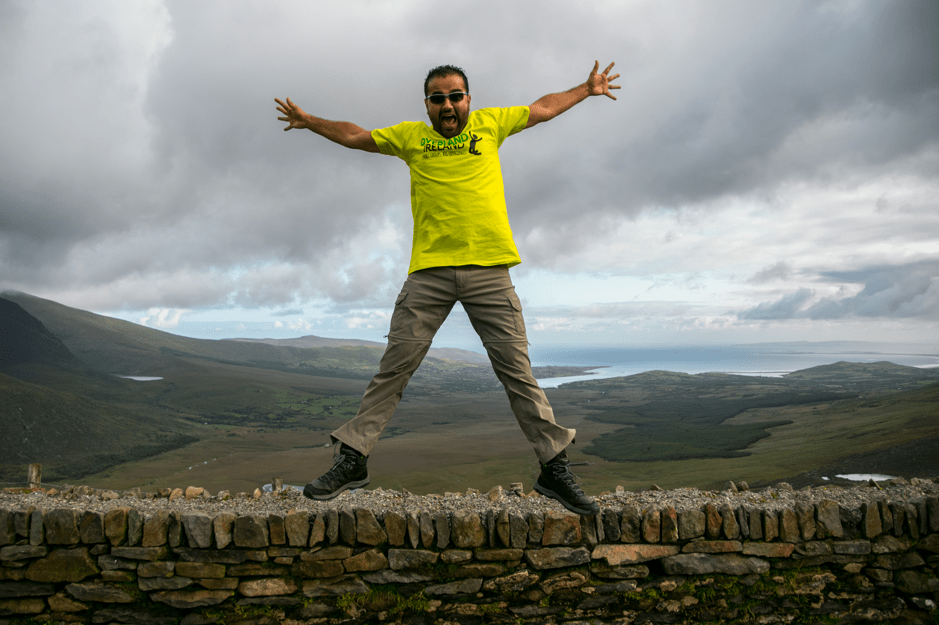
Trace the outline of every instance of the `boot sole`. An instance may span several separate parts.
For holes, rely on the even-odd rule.
[[[534,489],[541,494],[557,501],[570,511],[583,516],[594,516],[599,513],[599,509],[594,510],[583,508],[579,508],[568,502],[555,492],[537,483],[536,482]]]
[[[367,477],[363,480],[346,483],[333,492],[324,494],[316,494],[310,491],[310,483],[304,488],[303,495],[309,499],[323,501],[333,499],[346,490],[361,488],[369,484],[370,478]]]

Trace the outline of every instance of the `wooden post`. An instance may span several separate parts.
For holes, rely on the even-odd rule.
[[[39,463],[28,464],[27,482],[30,489],[37,489],[41,488],[41,464]]]
[[[274,477],[272,484],[272,492],[280,492],[283,488],[283,477]]]

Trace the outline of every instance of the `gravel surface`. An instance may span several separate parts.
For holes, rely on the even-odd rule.
[[[225,491],[214,495],[196,487],[151,493],[134,490],[121,493],[97,490],[84,486],[28,492],[0,491],[0,509],[9,510],[72,508],[83,510],[104,511],[121,507],[134,507],[146,518],[162,508],[182,513],[203,512],[214,514],[225,511],[240,515],[286,514],[291,511],[323,512],[346,507],[371,509],[380,519],[388,510],[406,514],[413,511],[425,511],[432,513],[471,510],[481,514],[493,509],[526,514],[530,512],[565,511],[560,504],[533,492],[525,493],[519,483],[506,490],[498,485],[486,494],[472,489],[466,492],[419,496],[406,492],[379,489],[347,491],[331,501],[315,502],[304,498],[299,491],[291,488],[275,493],[229,494]],[[939,496],[939,479],[898,478],[879,483],[869,482],[847,487],[833,485],[795,490],[782,484],[757,490],[748,490],[744,483],[730,484],[724,491],[703,491],[696,489],[661,490],[653,488],[642,492],[615,491],[603,493],[596,498],[602,510],[634,506],[641,511],[650,508],[700,509],[706,504],[761,507],[767,510],[793,509],[798,502],[811,503],[831,499],[845,509],[859,509],[862,503],[881,500],[899,503],[909,503]]]

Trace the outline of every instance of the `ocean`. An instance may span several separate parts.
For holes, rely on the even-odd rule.
[[[565,382],[626,376],[654,370],[661,370],[693,374],[711,372],[744,375],[778,377],[794,371],[842,361],[864,363],[887,361],[901,365],[917,367],[939,367],[939,346],[893,345],[878,343],[841,341],[820,343],[801,342],[729,345],[640,347],[633,348],[611,347],[541,347],[533,346],[529,349],[533,366],[598,366],[589,375],[568,377],[539,379],[539,384],[545,388],[553,388]]]

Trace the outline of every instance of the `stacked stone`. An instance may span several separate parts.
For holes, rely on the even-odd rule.
[[[296,510],[284,514],[248,515],[160,510],[145,518],[132,506],[102,512],[67,508],[0,510],[0,616],[61,621],[203,623],[224,618],[225,611],[254,609],[266,617],[326,623],[376,619],[429,623],[481,619],[573,619],[614,622],[644,613],[658,622],[708,622],[762,614],[784,619],[808,609],[832,622],[877,622],[934,612],[939,594],[939,500],[930,497],[913,503],[875,502],[850,511],[829,500],[782,510],[709,504],[700,509],[678,510],[672,507],[605,509],[594,518],[559,512],[520,513],[509,510],[434,512],[385,512],[380,518],[369,509],[337,508],[318,513]],[[714,576],[732,576],[740,582],[724,583]]]

